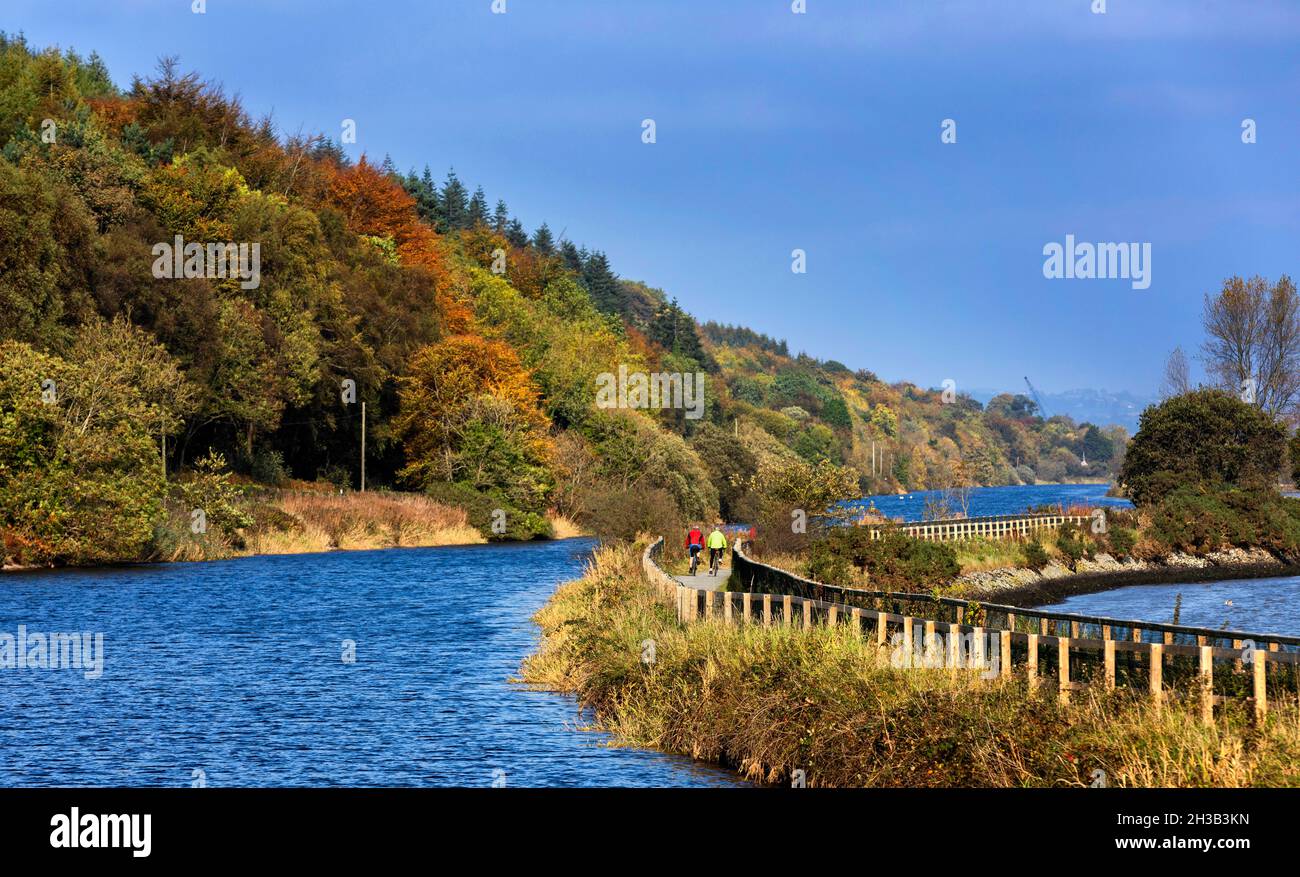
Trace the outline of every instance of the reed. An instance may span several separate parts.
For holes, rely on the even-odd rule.
[[[469,522],[463,509],[437,503],[422,495],[378,491],[342,494],[307,491],[281,491],[269,497],[265,504],[281,515],[259,516],[259,522],[246,535],[248,549],[254,553],[268,554],[303,553],[341,549],[347,550],[398,547],[421,547],[480,543],[485,540]]]

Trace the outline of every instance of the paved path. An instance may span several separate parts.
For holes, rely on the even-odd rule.
[[[697,576],[684,575],[676,576],[675,579],[682,584],[702,590],[716,590],[722,588],[729,577],[731,572],[731,566],[720,566],[717,576],[709,575],[707,563],[703,560],[700,564]]]

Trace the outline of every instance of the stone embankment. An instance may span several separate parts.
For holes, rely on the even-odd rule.
[[[1030,606],[1050,603],[1071,595],[1093,592],[1131,585],[1189,582],[1296,575],[1300,573],[1300,566],[1281,561],[1265,550],[1257,549],[1231,549],[1200,556],[1174,553],[1158,560],[1118,560],[1107,554],[1098,554],[1091,560],[1080,560],[1073,571],[1057,563],[1051,564],[1039,571],[1017,568],[1006,568],[973,572],[961,575],[944,595],[1010,605]]]

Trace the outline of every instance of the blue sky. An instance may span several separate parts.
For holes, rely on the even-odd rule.
[[[1300,274],[1300,2],[1192,0],[1109,0],[1103,16],[1090,12],[1091,0],[807,2],[806,14],[792,14],[789,0],[728,0],[714,3],[637,0],[508,0],[504,16],[491,13],[491,0],[349,3],[320,0],[207,0],[207,14],[194,15],[189,0],[5,0],[0,29],[25,32],[32,43],[99,51],[122,86],[167,54],[240,95],[254,115],[271,112],[281,130],[338,133],[343,118],[357,120],[357,151],[444,173],[448,167],[508,203],[530,229],[544,221],[579,244],[606,251],[618,273],[661,287],[700,318],[742,323],[789,340],[792,348],[923,385],[1020,389],[1025,374],[1043,391],[1090,387],[1151,393],[1171,347],[1197,348],[1202,296],[1231,274]],[[1042,247],[1069,234],[1081,241],[1151,242],[1152,286],[1137,291],[1125,280],[1047,280]],[[789,270],[794,248],[807,251],[807,274]],[[957,143],[940,143],[941,122],[957,121]],[[656,121],[657,143],[641,143],[641,121]],[[1241,123],[1257,123],[1258,143],[1241,143]]]

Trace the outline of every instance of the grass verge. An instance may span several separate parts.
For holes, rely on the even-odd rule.
[[[1159,713],[1131,693],[1076,693],[1074,705],[1060,706],[1053,696],[1029,694],[1021,678],[991,681],[943,670],[895,670],[875,648],[856,639],[849,628],[800,630],[698,623],[683,628],[642,578],[638,550],[627,545],[599,549],[583,578],[562,585],[535,618],[544,636],[538,651],[521,668],[522,681],[574,695],[622,745],[659,749],[729,766],[754,781],[783,784],[799,769],[811,786],[978,787],[1089,786],[1103,774],[1108,786],[1300,786],[1300,710],[1294,702],[1277,703],[1262,726],[1256,726],[1241,703],[1222,708],[1213,727],[1200,724],[1194,704],[1170,703]]]

